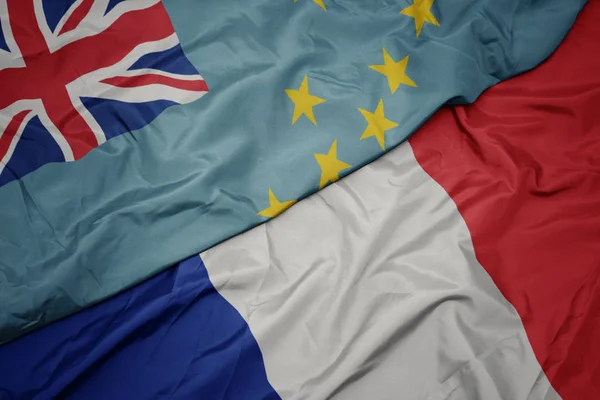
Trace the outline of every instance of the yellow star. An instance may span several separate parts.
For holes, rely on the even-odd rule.
[[[381,98],[376,109],[373,113],[360,108],[358,109],[369,124],[361,136],[360,140],[375,136],[381,148],[385,151],[385,146],[384,141],[385,131],[397,127],[398,124],[385,118],[384,113],[384,106],[383,101]]]
[[[290,207],[296,202],[295,200],[280,202],[275,196],[270,187],[268,192],[270,205],[266,208],[257,214],[265,217],[272,218],[276,216],[284,211]]]
[[[408,55],[400,61],[395,62],[384,47],[383,49],[384,65],[371,65],[370,68],[382,74],[387,77],[389,86],[392,94],[394,93],[401,84],[414,87],[418,87],[405,73],[409,59]]]
[[[330,182],[336,182],[339,178],[339,174],[341,171],[351,167],[352,166],[337,159],[337,140],[335,140],[327,154],[313,154],[321,169],[321,173],[319,189],[321,189],[326,186]]]
[[[420,33],[425,22],[430,23],[436,26],[441,26],[437,20],[431,12],[431,8],[435,0],[413,0],[413,5],[410,6],[402,10],[400,13],[408,16],[414,18],[416,27],[416,37],[418,37]]]
[[[322,9],[326,11],[326,8],[323,2],[323,0],[313,0],[314,2],[315,3],[319,5]]]
[[[326,8],[323,2],[323,0],[313,0],[314,2],[315,3],[321,7],[322,9],[326,11]],[[294,0],[294,2],[297,2],[297,0]]]
[[[305,76],[300,86],[299,90],[289,89],[284,90],[286,93],[294,103],[294,112],[292,122],[292,126],[301,115],[305,115],[312,123],[316,125],[316,122],[312,108],[316,105],[326,102],[325,100],[310,94],[308,88],[308,78]]]

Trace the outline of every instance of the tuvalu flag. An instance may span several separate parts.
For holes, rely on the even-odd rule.
[[[279,214],[293,203],[363,165],[400,143],[444,104],[471,102],[490,85],[536,66],[554,50],[568,30],[585,1],[468,0],[457,2],[426,0],[370,1],[340,1],[103,0],[0,0],[0,205],[0,343],[102,300],[149,277],[176,262]]]
[[[565,40],[548,61],[535,70],[491,88],[472,105],[444,107],[407,142],[361,170],[306,199],[280,217],[188,259],[149,280],[106,301],[0,347],[0,398],[58,398],[111,399],[115,398],[232,399],[380,399],[591,400],[600,398],[599,311],[600,197],[600,95],[600,56],[595,51],[600,33],[600,1],[588,4]]]

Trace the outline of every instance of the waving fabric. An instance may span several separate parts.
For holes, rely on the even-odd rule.
[[[282,216],[201,253],[139,285],[97,305],[0,347],[0,398],[105,398],[308,399],[402,398],[407,399],[541,399],[588,400],[599,398],[598,317],[598,255],[600,251],[600,180],[599,56],[594,52],[599,34],[600,2],[589,3],[556,53],[536,70],[494,86],[472,105],[445,107],[405,143],[373,163],[299,203]]]
[[[471,102],[490,85],[536,66],[554,50],[569,29],[585,1],[470,0],[458,2],[412,1],[301,1],[91,0],[0,0],[2,35],[0,58],[0,93],[2,174],[0,180],[0,342],[5,342],[124,290],[187,257],[277,215],[298,200],[372,160],[404,140],[445,102]]]

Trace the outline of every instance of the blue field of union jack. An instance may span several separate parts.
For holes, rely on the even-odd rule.
[[[0,0],[0,82],[4,83],[0,95],[0,186],[19,178],[47,163],[77,160],[108,139],[144,127],[169,106],[195,101],[208,91],[205,81],[185,56],[165,8],[159,0]]]

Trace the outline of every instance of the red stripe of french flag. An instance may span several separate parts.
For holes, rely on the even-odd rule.
[[[564,42],[547,62],[531,72],[493,87],[472,105],[443,109],[409,140],[420,164],[451,196],[469,227],[477,257],[499,288],[520,314],[536,356],[553,386],[564,400],[600,399],[600,213],[600,74],[600,57],[596,43],[600,33],[600,2],[589,2]]]

